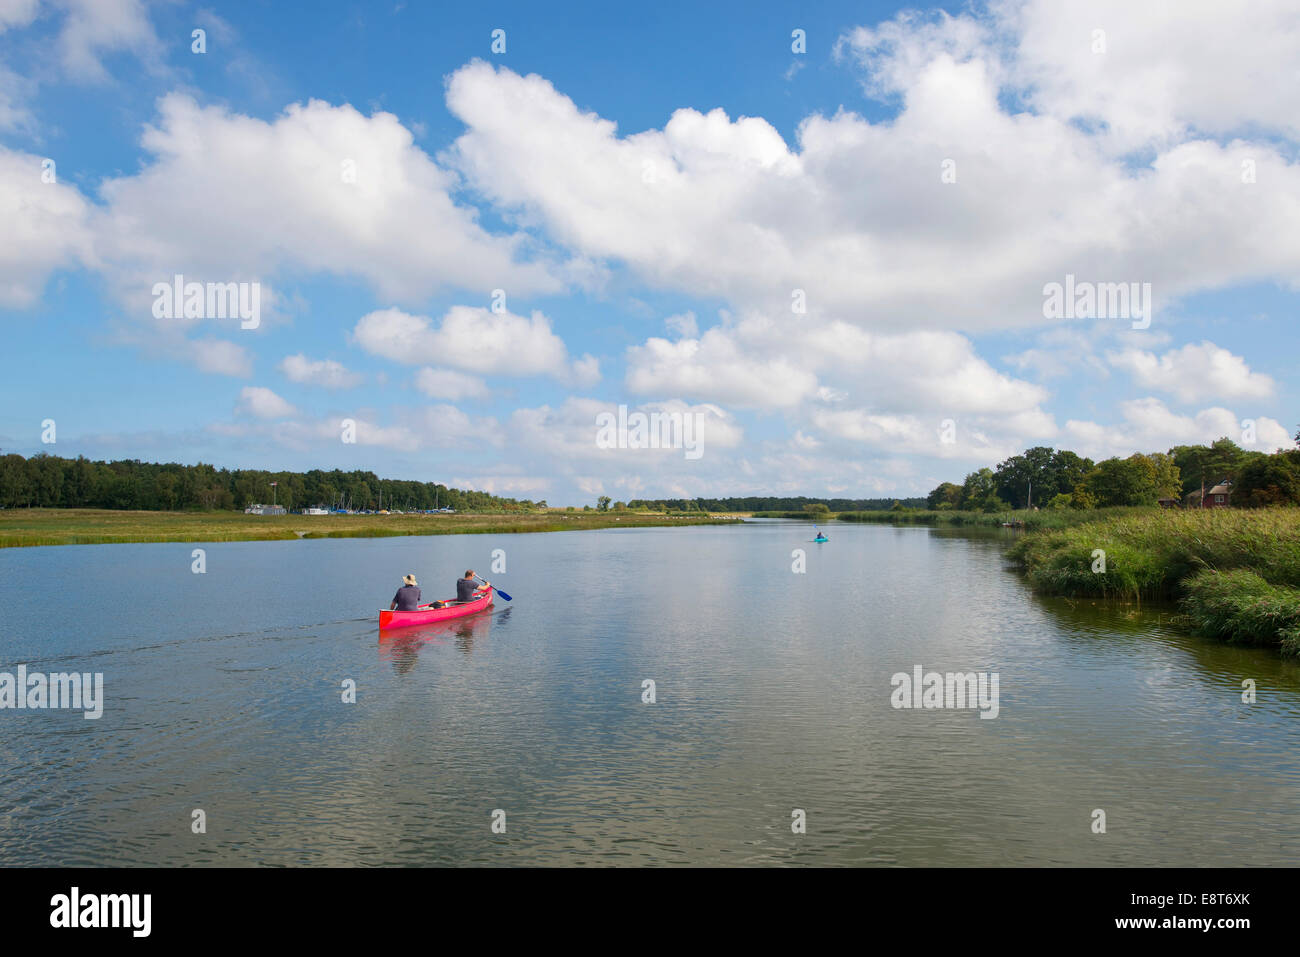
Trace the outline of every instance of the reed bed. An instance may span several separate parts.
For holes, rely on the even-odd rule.
[[[1069,527],[1028,535],[1011,548],[1009,555],[1023,569],[1032,587],[1043,594],[1177,601],[1194,631],[1224,641],[1272,646],[1289,655],[1300,654],[1300,507],[1253,510],[1178,510],[1111,516]]]
[[[1028,529],[1050,529],[1065,528],[1094,521],[1100,516],[1147,514],[1156,510],[1147,508],[1110,508],[1097,510],[1052,509],[1054,510],[984,512],[957,510],[919,510],[842,512],[834,517],[841,521],[866,523],[968,526],[987,527],[1010,526]]]

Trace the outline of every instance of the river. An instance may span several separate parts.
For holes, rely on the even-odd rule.
[[[89,721],[77,710],[0,710],[0,865],[1249,865],[1296,864],[1300,848],[1300,666],[1263,651],[1221,646],[1180,633],[1171,609],[1035,598],[1003,557],[1011,534],[831,524],[823,546],[804,523],[759,522],[734,526],[501,535],[0,549],[0,671],[103,673],[103,717]],[[445,597],[470,566],[513,595],[474,619],[380,637],[376,620],[406,572],[415,573],[427,597]],[[998,673],[998,710],[894,708],[892,675],[923,671]],[[1245,679],[1255,681],[1257,700],[1242,702]]]

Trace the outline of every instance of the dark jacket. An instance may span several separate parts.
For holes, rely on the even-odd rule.
[[[421,591],[417,586],[404,585],[398,589],[394,598],[398,611],[416,611],[421,598]]]

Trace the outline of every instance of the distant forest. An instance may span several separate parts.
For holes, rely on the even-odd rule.
[[[290,510],[314,506],[372,509],[386,509],[417,510],[448,507],[461,511],[517,511],[546,506],[540,503],[497,497],[484,492],[459,490],[433,483],[382,479],[368,471],[313,470],[305,473],[218,469],[211,465],[154,464],[133,460],[106,462],[39,454],[26,459],[17,453],[0,456],[0,507],[71,507],[136,510],[241,510],[251,504],[276,502]]]
[[[383,479],[368,471],[314,470],[306,472],[219,469],[211,465],[155,464],[130,459],[110,462],[37,454],[27,458],[17,454],[0,455],[0,507],[52,507],[174,511],[197,510],[241,510],[249,505],[274,501],[290,510],[313,506],[413,510],[448,507],[461,511],[521,511],[548,507],[546,502],[499,497],[483,492],[455,489],[436,483]],[[604,495],[595,504],[595,510],[626,509],[666,512],[797,512],[816,504],[834,511],[868,511],[889,509],[901,500],[890,498],[863,499],[792,497],[742,497],[613,501]],[[901,499],[903,507],[924,507],[925,498]]]
[[[807,507],[821,505],[832,511],[887,511],[899,502],[905,507],[925,507],[926,498],[883,498],[861,499],[794,497],[760,497],[734,497],[716,498],[631,500],[626,503],[627,509],[658,511],[756,512],[796,512],[807,511]],[[598,510],[608,507],[609,501],[607,496],[598,501]],[[616,510],[625,504],[613,503]]]
[[[876,511],[925,508],[993,511],[1037,505],[1071,508],[1153,504],[1162,499],[1182,500],[1205,485],[1227,480],[1233,483],[1232,505],[1300,504],[1300,450],[1270,454],[1242,449],[1225,437],[1206,446],[1178,446],[1166,453],[1139,454],[1095,463],[1070,451],[1039,447],[968,475],[962,484],[944,482],[926,497],[865,499],[759,496],[681,499],[634,499],[621,503],[601,495],[594,509],[669,512],[755,512],[788,513]],[[53,507],[175,511],[198,510],[240,510],[251,504],[275,502],[291,510],[314,506],[377,509],[423,510],[448,507],[458,511],[503,512],[545,509],[547,502],[502,497],[425,482],[384,479],[369,471],[313,470],[306,472],[218,469],[212,465],[71,459],[40,453],[27,458],[13,453],[0,456],[0,507]]]

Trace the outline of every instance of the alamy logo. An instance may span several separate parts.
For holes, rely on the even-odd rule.
[[[1152,314],[1152,283],[1125,282],[1113,283],[1076,282],[1074,274],[1067,274],[1064,284],[1056,282],[1047,283],[1043,288],[1043,316],[1049,319],[1101,318],[1106,319],[1133,319],[1132,329],[1147,329],[1150,325]]]
[[[151,930],[151,894],[81,894],[78,887],[74,886],[69,894],[58,894],[51,898],[50,925],[55,928],[130,928],[136,938],[149,937]]]
[[[997,718],[999,711],[999,673],[953,673],[923,672],[922,665],[915,665],[912,673],[895,673],[891,679],[891,705],[896,709],[980,709],[980,719]]]
[[[18,665],[16,673],[0,672],[0,709],[85,709],[84,719],[99,719],[103,712],[103,673],[56,673],[46,674],[35,672],[29,674],[25,665]]]
[[[597,414],[595,422],[597,426],[596,446],[603,449],[684,449],[684,458],[694,460],[702,457],[702,412],[628,412],[627,405],[619,405],[617,414],[608,411]]]
[[[242,329],[256,329],[260,324],[260,282],[238,282],[216,283],[185,282],[183,274],[176,274],[171,283],[157,282],[152,287],[154,317],[160,319],[216,319],[239,318]]]

